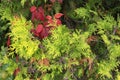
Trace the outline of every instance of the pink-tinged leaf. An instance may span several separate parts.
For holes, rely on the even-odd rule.
[[[38,7],[38,12],[44,14],[44,9],[42,7]]]
[[[30,12],[34,12],[36,9],[35,5],[34,7],[33,5],[30,9]]]
[[[58,0],[58,2],[62,4],[63,2],[63,0]]]
[[[49,35],[49,31],[45,30],[47,29],[45,28],[44,27],[39,36],[39,38],[43,39]]]
[[[54,21],[52,19],[47,22],[50,24],[54,24]]]
[[[35,13],[32,13],[32,15],[31,20],[34,21],[35,19]]]
[[[44,13],[44,9],[42,7],[38,7],[38,10],[35,16],[36,19],[39,20],[44,21],[45,17]]]
[[[51,20],[53,18],[49,15],[45,17],[47,18],[45,19]]]
[[[57,0],[49,0],[53,3]]]
[[[43,25],[44,26],[46,27],[48,24],[48,22],[44,22]]]
[[[47,27],[45,28],[47,32],[49,32],[51,28],[52,27]]]
[[[43,29],[43,25],[41,24],[39,24],[36,29],[36,33],[40,33]]]
[[[63,14],[61,13],[57,13],[53,16],[57,19],[63,16]]]
[[[39,13],[36,14],[36,19],[39,20],[44,21],[45,18],[43,14]]]
[[[35,31],[35,29],[31,29],[30,32],[30,33],[34,33]]]
[[[40,20],[43,21],[45,20],[45,18],[44,14],[41,14]]]
[[[35,32],[34,31],[34,36],[37,37],[39,37],[39,33]]]
[[[34,36],[38,37],[39,36],[39,32],[38,34],[35,29],[31,29],[31,31],[29,32],[33,33]]]
[[[8,37],[7,42],[7,47],[9,47],[11,43],[10,41],[10,37]]]
[[[56,23],[57,25],[61,25],[62,24],[61,20],[57,19],[56,18]]]
[[[39,20],[44,21],[45,19],[44,11],[42,7],[39,7],[38,10],[36,10],[32,12],[32,16],[31,20],[34,21],[35,20]],[[34,7],[33,8],[34,10]],[[31,7],[31,9],[32,9],[32,8]]]

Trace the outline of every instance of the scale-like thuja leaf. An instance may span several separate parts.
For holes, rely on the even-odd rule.
[[[15,16],[11,22],[12,23],[10,36],[11,38],[11,45],[10,46],[12,47],[9,47],[15,49],[15,53],[19,55],[21,57],[25,57],[23,58],[29,59],[31,56],[32,58],[32,56],[36,51],[37,50],[38,50],[39,41],[38,40],[34,40],[34,42],[32,39],[33,37],[31,33],[30,32],[32,26],[31,22],[28,21],[27,23],[26,19],[21,16],[22,17],[18,16],[16,18]],[[42,30],[41,29],[39,26],[38,29],[38,30]],[[38,32],[40,31],[36,31]]]

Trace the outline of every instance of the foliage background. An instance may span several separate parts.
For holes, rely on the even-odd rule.
[[[60,80],[120,80],[120,14],[119,16],[120,10],[120,0],[68,0],[70,1],[64,0],[0,0],[0,48],[1,46],[0,53],[0,79],[3,80]],[[35,33],[31,33],[31,29],[37,29],[37,24],[43,24],[48,20],[44,21],[39,20],[33,21],[31,20],[32,14],[30,11],[31,6],[36,6],[37,8],[41,6],[44,10],[44,16],[50,15],[53,21],[57,19],[54,19],[56,13],[61,13],[64,15],[59,19],[63,22],[61,25],[53,26],[56,27],[52,30],[50,30],[50,35],[45,38],[41,39],[33,34]]]

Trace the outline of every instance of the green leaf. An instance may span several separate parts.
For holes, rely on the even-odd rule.
[[[24,6],[24,5],[26,1],[27,0],[21,0],[21,5]]]

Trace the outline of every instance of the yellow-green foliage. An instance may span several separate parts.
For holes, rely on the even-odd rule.
[[[30,32],[30,31],[32,27],[32,23],[30,21],[26,21],[26,19],[25,18],[21,16],[21,17],[16,16],[16,17],[13,18],[11,22],[12,23],[10,28],[11,30],[10,36],[12,41],[11,44],[11,48],[9,49],[14,51],[15,49],[15,53],[20,55],[20,57],[25,57],[23,58],[29,59],[31,56],[32,58],[32,56],[38,49],[39,41],[35,39],[36,40],[31,39],[34,38]]]
[[[72,77],[72,73],[73,75],[80,71],[80,74],[82,69],[83,71],[83,68],[78,66],[84,66],[84,68],[88,66],[88,64],[84,65],[85,64],[80,65],[79,62],[79,61],[83,59],[88,58],[92,60],[94,59],[94,54],[93,56],[90,48],[91,47],[87,44],[86,40],[89,35],[87,32],[83,32],[76,30],[75,32],[71,32],[65,25],[62,25],[55,29],[56,30],[51,31],[52,33],[52,35],[48,38],[44,39],[43,44],[44,48],[45,46],[44,57],[49,59],[51,64],[46,68],[47,67],[43,67],[39,68],[43,71],[44,70],[49,70],[53,72],[46,74],[49,75],[47,76],[43,76],[48,78],[50,80],[56,80],[54,79],[60,80],[62,79],[63,80],[66,78],[69,79],[75,79]],[[74,69],[73,65],[74,66],[79,67],[79,69],[75,68],[78,69],[74,72],[73,72],[69,70]],[[57,77],[58,77],[63,74],[63,77],[60,79],[57,78]],[[82,77],[82,75],[79,75],[79,77]],[[49,76],[52,76],[50,77],[49,78],[47,77]],[[43,80],[47,80],[45,79],[43,78]],[[64,73],[61,72],[64,71]],[[71,63],[70,61],[71,59]],[[73,63],[72,61],[73,59]]]
[[[66,28],[66,26],[59,26],[58,28],[52,31],[52,34],[50,38],[44,40],[44,44],[46,48],[47,52],[47,55],[51,58],[56,58],[62,56],[68,55],[72,58],[79,58],[80,60],[81,56],[87,57],[90,57],[91,51],[89,46],[86,41],[87,38],[89,34],[86,32],[80,34],[80,31],[75,31],[77,32],[70,33],[69,29]],[[53,56],[50,56],[51,55]]]
[[[112,74],[112,70],[113,70],[118,66],[119,66],[120,63],[118,58],[120,57],[120,46],[119,44],[120,38],[117,34],[116,36],[114,31],[116,28],[119,29],[119,19],[117,22],[111,15],[107,15],[101,16],[104,18],[101,18],[97,16],[97,17],[96,19],[96,14],[93,14],[91,18],[90,12],[88,15],[88,11],[90,11],[86,8],[80,8],[79,8],[74,11],[77,13],[78,19],[81,18],[82,18],[82,20],[86,22],[88,29],[88,33],[90,33],[90,35],[94,33],[94,35],[98,36],[99,34],[99,36],[102,40],[99,45],[95,46],[95,45],[90,49],[94,51],[94,49],[96,50],[95,57],[96,55],[96,59],[95,60],[99,62],[95,63],[98,65],[93,67],[95,67],[97,72],[96,73],[100,75],[97,79],[98,80],[107,80],[105,79],[109,80],[114,79]],[[106,56],[106,58],[102,59],[99,61],[99,59],[97,59],[97,56],[101,55],[102,53],[101,59],[104,56]],[[90,20],[85,17],[89,17],[91,19],[90,23],[89,21]],[[103,49],[105,50],[99,52],[100,49],[104,48]],[[104,43],[106,45],[103,45],[100,44]],[[100,45],[102,46],[101,47],[99,47],[97,46],[100,46]],[[97,48],[98,48],[98,52],[97,53]],[[103,47],[104,46],[106,46],[106,48]],[[82,11],[84,9],[83,13]],[[93,32],[97,31],[96,32],[96,33]],[[100,42],[98,41],[97,41],[98,43]],[[94,13],[96,13],[95,11]],[[92,21],[93,19],[93,23]]]
[[[2,46],[0,53],[0,80],[27,80],[31,79],[36,80],[74,80],[119,80],[120,76],[120,21],[119,14],[117,14],[117,8],[119,10],[118,0],[81,0],[63,0],[63,3],[59,3],[59,0],[54,0],[58,2],[51,3],[50,0],[0,0],[0,14],[1,18],[9,20],[10,25],[8,34],[10,38],[10,46],[5,46],[7,47]],[[40,40],[31,33],[30,32],[33,27],[37,28],[36,26],[39,24],[46,24],[47,20],[45,17],[45,21],[38,21],[36,20],[31,22],[30,19],[32,14],[30,14],[30,7],[33,6],[40,7],[42,6],[45,11],[45,15],[51,15],[51,16],[59,12],[64,14],[60,19],[67,25],[61,25],[51,30],[51,34],[43,39]],[[111,5],[113,1],[116,5]],[[43,29],[48,29],[45,25]],[[39,17],[38,14],[33,17]],[[70,29],[66,27],[74,28],[75,29]],[[42,31],[38,34],[41,35]],[[113,7],[117,5],[118,7]]]

